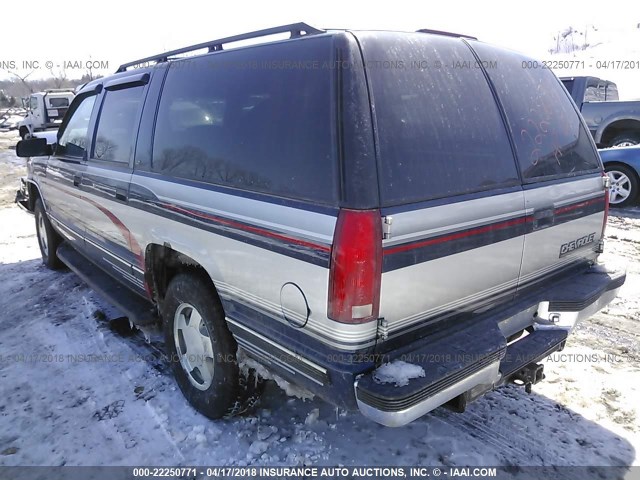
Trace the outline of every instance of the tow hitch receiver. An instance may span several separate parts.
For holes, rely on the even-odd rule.
[[[512,378],[513,383],[524,385],[526,393],[530,394],[532,390],[532,385],[536,384],[545,378],[543,371],[545,366],[542,364],[531,363],[518,371]]]

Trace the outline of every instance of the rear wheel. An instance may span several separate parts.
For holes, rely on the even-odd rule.
[[[610,203],[612,207],[626,207],[634,202],[638,195],[638,180],[633,170],[624,165],[612,165],[605,168],[610,179],[611,185],[609,194],[610,196]]]
[[[623,147],[636,145],[640,144],[640,134],[634,133],[623,133],[613,138],[609,145],[612,147]]]
[[[254,404],[253,398],[251,403],[245,398],[246,386],[245,378],[241,376],[236,357],[237,345],[226,325],[225,318],[221,302],[210,284],[195,274],[177,274],[170,283],[163,304],[163,315],[166,346],[176,380],[182,392],[195,409],[209,418],[216,419],[241,413]]]
[[[43,262],[48,268],[56,270],[63,266],[56,253],[58,247],[62,240],[58,233],[53,228],[49,220],[42,202],[38,197],[35,204],[34,212],[36,227],[36,231],[39,245]]]

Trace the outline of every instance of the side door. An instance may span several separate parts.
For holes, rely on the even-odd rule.
[[[92,129],[94,109],[97,91],[91,91],[78,96],[71,105],[69,113],[58,134],[58,140],[54,149],[54,153],[48,160],[45,175],[41,182],[46,206],[51,219],[57,228],[67,240],[80,250],[84,250],[84,237],[85,221],[84,214],[87,204],[81,188],[82,176],[86,168],[87,153]]]
[[[44,103],[41,97],[34,95],[30,96],[29,105],[31,111],[32,123],[34,130],[36,129],[43,128],[45,122],[44,113]]]
[[[595,260],[599,241],[602,236],[607,201],[601,164],[594,143],[579,113],[554,74],[549,69],[525,69],[526,58],[508,51],[494,48],[489,49],[483,44],[472,42],[473,47],[484,61],[492,60],[497,62],[498,68],[487,70],[505,112],[514,142],[520,171],[524,186],[527,227],[518,292],[523,294],[531,287],[548,282],[552,277],[574,267],[585,265]]]
[[[86,169],[82,178],[82,189],[87,201],[87,208],[84,214],[86,225],[85,239],[87,254],[108,272],[144,294],[143,283],[133,274],[133,268],[140,263],[141,252],[131,234],[129,192],[135,146],[142,107],[146,93],[149,74],[134,74],[105,83],[103,92],[99,99],[99,111],[97,115],[95,132]]]

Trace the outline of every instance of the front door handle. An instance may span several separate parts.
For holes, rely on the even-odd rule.
[[[80,174],[75,174],[74,177],[73,182],[74,186],[78,187],[81,185],[82,181],[82,175]]]

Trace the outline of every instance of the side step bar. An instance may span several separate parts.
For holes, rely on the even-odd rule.
[[[149,325],[157,321],[153,306],[148,302],[118,282],[67,243],[63,242],[57,249],[57,254],[61,261],[67,266],[95,291],[119,309],[136,325],[142,326]]]

